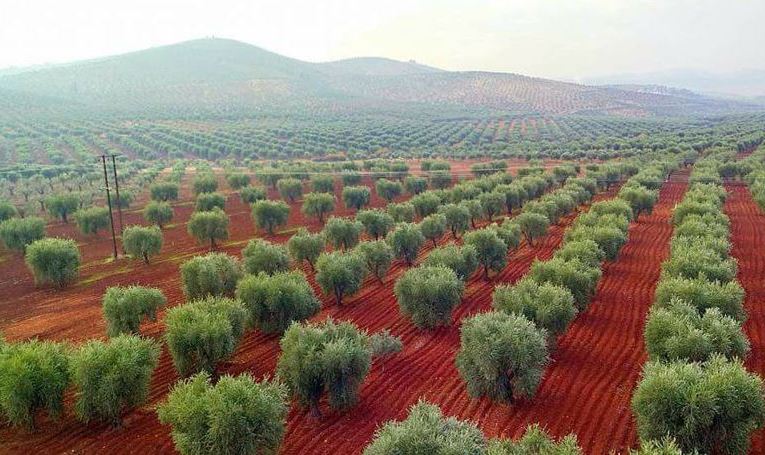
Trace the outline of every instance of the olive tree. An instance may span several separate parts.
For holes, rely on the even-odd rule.
[[[346,186],[342,192],[343,201],[346,207],[358,210],[370,204],[371,193],[369,188],[365,186]]]
[[[404,202],[396,204],[389,204],[386,209],[388,214],[393,218],[395,222],[399,223],[404,222],[410,223],[414,221],[415,215],[415,210],[413,205],[407,202]]]
[[[287,247],[292,259],[299,263],[304,261],[308,263],[312,270],[314,270],[314,266],[320,254],[324,251],[325,245],[325,241],[324,237],[321,233],[311,234],[307,229],[301,228],[298,232],[291,237],[287,243]]]
[[[427,180],[423,177],[413,176],[407,176],[404,181],[404,186],[407,192],[412,195],[416,195],[424,192],[427,188],[428,184]]]
[[[61,219],[64,223],[68,223],[68,216],[78,210],[80,204],[80,200],[77,194],[69,193],[57,194],[49,196],[45,201],[45,205],[49,213],[53,216]]]
[[[167,300],[159,289],[136,286],[123,287],[117,286],[107,288],[102,300],[102,309],[107,325],[107,336],[113,337],[123,334],[139,334],[140,321],[145,317],[156,322],[158,308],[166,306]]]
[[[355,252],[363,258],[369,273],[373,276],[382,284],[383,278],[390,269],[393,258],[393,252],[391,247],[383,240],[362,242],[355,248]]]
[[[75,221],[79,230],[84,234],[94,234],[110,225],[109,210],[105,207],[92,207],[88,208],[82,209],[74,213]]]
[[[166,326],[165,339],[174,364],[180,375],[185,377],[201,371],[214,373],[217,363],[232,355],[245,329],[247,318],[247,312],[242,303],[225,297],[209,297],[209,298],[174,307],[168,310],[165,319]]]
[[[7,201],[0,198],[0,223],[10,219],[17,216],[18,212],[14,205]]]
[[[441,199],[434,192],[430,191],[430,192],[421,193],[411,198],[409,202],[414,208],[417,215],[421,218],[426,217],[437,212],[442,203]]]
[[[144,219],[148,222],[156,225],[161,229],[172,220],[174,214],[172,206],[169,203],[160,201],[151,201],[144,207],[143,214]]]
[[[520,315],[533,322],[538,327],[545,329],[550,337],[554,338],[564,333],[577,314],[573,294],[566,288],[548,283],[539,283],[529,278],[523,278],[514,285],[502,285],[495,287],[492,297],[493,307],[497,310]]]
[[[335,322],[329,319],[321,323],[294,323],[289,327],[280,341],[281,355],[277,364],[277,375],[289,387],[291,394],[297,398],[300,405],[309,407],[313,416],[321,416],[319,405],[320,398],[326,393],[330,408],[340,410],[348,408],[356,402],[359,389],[369,371],[371,362],[371,353],[368,336],[350,322]]]
[[[581,240],[567,241],[556,251],[554,256],[565,261],[578,260],[582,263],[591,267],[600,267],[601,263],[605,258],[605,254],[594,240],[587,239]]]
[[[765,420],[765,403],[763,385],[760,377],[747,371],[740,361],[728,361],[723,357],[715,355],[703,363],[673,362],[650,362],[645,365],[641,379],[636,388],[632,400],[632,408],[636,418],[639,434],[642,439],[649,440],[672,437],[684,452],[743,454],[748,452],[751,433],[762,427]]]
[[[547,232],[550,222],[546,216],[542,214],[531,212],[522,212],[514,218],[514,222],[518,224],[524,237],[529,245],[533,245],[534,239],[544,236]]]
[[[81,260],[80,253],[76,243],[71,239],[44,238],[35,241],[27,246],[25,254],[25,262],[34,275],[36,284],[45,284],[49,283],[61,288],[77,279]]]
[[[208,253],[207,255],[194,257],[181,265],[181,281],[184,294],[188,300],[194,300],[212,296],[230,296],[234,294],[237,282],[242,276],[241,266],[237,258],[221,253]]]
[[[236,293],[237,299],[243,303],[249,314],[249,322],[265,333],[283,333],[293,321],[302,321],[317,313],[320,308],[320,303],[304,275],[298,271],[275,273],[269,276],[263,273],[256,275],[249,275],[238,282]]]
[[[187,225],[187,230],[189,234],[196,238],[199,243],[209,242],[211,251],[216,247],[216,241],[224,240],[228,238],[228,231],[229,217],[225,212],[217,208],[210,211],[194,212],[191,216]]]
[[[396,181],[392,181],[387,179],[379,179],[375,184],[375,188],[378,195],[390,203],[394,199],[402,194],[403,190],[403,187],[401,183]]]
[[[265,189],[261,187],[257,186],[246,186],[248,187],[241,188],[239,192],[241,201],[246,204],[253,204],[258,201],[267,199],[267,195]]]
[[[31,430],[35,430],[35,416],[39,410],[45,409],[50,417],[58,418],[63,410],[64,394],[70,382],[69,361],[69,348],[62,343],[33,339],[29,341],[5,344],[0,336],[0,416],[14,427],[25,427]]]
[[[0,240],[5,248],[24,253],[28,245],[43,238],[45,234],[45,223],[43,219],[38,217],[28,217],[24,218],[14,218],[8,219],[0,223]]]
[[[150,185],[150,196],[152,200],[157,201],[165,202],[171,200],[177,200],[179,195],[179,185],[175,183],[169,182],[158,182]]]
[[[443,236],[446,231],[446,220],[445,216],[437,213],[434,213],[424,218],[419,224],[420,229],[424,237],[432,242],[434,247],[437,247],[437,241]]]
[[[277,181],[277,186],[279,194],[283,199],[293,202],[302,195],[302,183],[300,180],[293,178],[283,178]]]
[[[311,187],[314,192],[323,193],[334,193],[334,177],[331,175],[314,175],[311,179]]]
[[[320,223],[324,223],[325,216],[335,210],[335,199],[333,195],[328,193],[314,193],[307,193],[303,200],[301,211],[304,215],[318,218]]]
[[[160,254],[163,243],[163,237],[162,232],[159,227],[128,226],[124,230],[122,236],[123,249],[129,255],[135,258],[142,258],[146,264],[149,264],[149,257]]]
[[[78,349],[71,357],[71,377],[76,389],[75,413],[78,419],[86,423],[95,420],[110,423],[114,426],[121,426],[121,414],[142,404],[147,400],[151,376],[157,364],[161,348],[155,341],[132,335],[119,335],[107,341],[91,340]]]
[[[217,454],[246,454],[277,453],[285,432],[286,417],[289,407],[286,388],[276,382],[257,382],[249,373],[238,376],[223,375],[214,385],[208,374],[200,373],[176,384],[170,392],[166,402],[159,405],[157,411],[160,422],[172,427],[172,436],[175,447],[182,455]]]
[[[484,278],[489,281],[489,271],[500,272],[507,264],[507,246],[500,238],[494,229],[481,229],[464,234],[464,244],[473,246],[477,254],[479,264],[484,268]]]
[[[478,200],[481,204],[482,210],[489,222],[493,221],[493,216],[500,214],[505,206],[505,197],[503,194],[495,192],[488,192],[480,195]]]
[[[649,357],[653,360],[672,360],[705,361],[715,353],[730,358],[744,358],[749,348],[749,344],[736,319],[724,315],[716,308],[707,309],[702,315],[692,305],[674,298],[669,304],[663,307],[654,306],[649,313],[645,328],[645,342]]]
[[[477,397],[486,396],[494,400],[512,402],[519,397],[533,397],[541,380],[544,369],[549,360],[546,342],[547,334],[545,330],[537,327],[523,316],[495,311],[476,315],[464,321],[460,331],[460,347],[456,359],[456,365],[460,375],[466,383],[468,392],[472,396]]]
[[[746,313],[743,307],[744,291],[740,284],[735,281],[726,283],[712,282],[704,278],[694,279],[688,279],[680,277],[665,277],[659,281],[655,292],[656,296],[655,304],[659,306],[668,306],[673,299],[683,300],[694,307],[701,313],[711,308],[718,308],[722,314],[729,316],[739,321],[745,320]]]
[[[447,204],[439,207],[439,213],[445,217],[446,227],[452,234],[453,238],[456,239],[463,233],[469,229],[471,219],[470,212],[467,207],[457,204]]]
[[[343,297],[358,292],[365,277],[367,269],[363,258],[354,253],[330,252],[328,253],[322,253],[319,257],[316,264],[316,280],[324,293],[333,295],[337,305],[341,305]]]
[[[240,172],[230,173],[230,174],[226,176],[226,180],[230,188],[234,190],[240,190],[245,187],[249,185],[251,180],[249,175]]]
[[[604,252],[605,258],[611,261],[615,260],[618,256],[620,250],[627,240],[627,233],[617,227],[605,225],[589,227],[587,226],[580,226],[567,232],[564,238],[567,241],[591,240],[597,243],[600,249]]]
[[[406,262],[407,266],[411,266],[416,258],[425,240],[425,239],[418,225],[411,223],[399,223],[394,230],[387,235],[386,240],[390,245],[396,258],[402,259]]]
[[[255,222],[258,227],[267,231],[269,235],[273,235],[275,228],[286,224],[290,212],[290,208],[286,203],[279,201],[260,200],[254,203],[252,207],[252,215]]]
[[[195,207],[196,211],[208,211],[212,210],[216,208],[221,210],[225,210],[225,205],[226,199],[224,195],[220,193],[216,192],[206,192],[198,195],[196,200]]]
[[[348,250],[352,248],[358,243],[363,227],[362,223],[358,221],[346,218],[338,217],[330,217],[323,230],[323,234],[326,240],[336,249]]]
[[[396,281],[394,289],[398,304],[403,314],[412,320],[414,325],[422,329],[451,325],[452,313],[453,309],[460,303],[464,289],[464,284],[457,276],[453,270],[443,266],[421,266],[407,271]]]
[[[465,245],[459,246],[452,244],[433,249],[424,260],[423,265],[430,267],[442,266],[451,269],[461,281],[466,281],[474,273],[478,266],[478,255],[476,249],[471,245]]]
[[[245,272],[252,274],[264,273],[270,275],[289,270],[290,259],[287,247],[280,244],[276,244],[260,239],[252,239],[242,251],[242,259]]]
[[[430,184],[432,188],[438,189],[442,189],[447,188],[451,185],[452,181],[452,177],[451,173],[447,170],[439,170],[430,174]]]
[[[203,193],[211,193],[215,192],[218,188],[218,183],[214,175],[207,173],[203,173],[195,177],[192,184],[192,190],[195,195],[199,195]]]
[[[369,210],[362,210],[357,213],[356,220],[362,223],[367,234],[377,240],[385,237],[395,224],[395,221],[393,217],[384,211],[377,209],[371,209]]]
[[[535,261],[532,265],[529,276],[539,283],[548,283],[566,288],[572,293],[578,310],[583,311],[588,305],[594,293],[598,282],[601,276],[601,269],[597,267],[591,267],[583,263],[576,259],[569,261],[565,261],[560,258],[554,258],[547,261]]]
[[[520,245],[521,239],[521,228],[514,220],[507,218],[501,225],[496,223],[488,225],[485,229],[493,230],[506,246],[508,252],[515,249]]]
[[[439,407],[424,401],[421,401],[411,407],[407,419],[400,422],[394,421],[388,421],[378,430],[373,441],[364,450],[364,455],[432,454],[454,455],[461,454],[485,454],[485,439],[481,431],[474,423],[458,420],[453,417],[444,417]]]
[[[636,219],[643,211],[650,214],[658,198],[658,191],[648,189],[641,185],[631,185],[623,187],[619,192],[618,196],[629,204]]]

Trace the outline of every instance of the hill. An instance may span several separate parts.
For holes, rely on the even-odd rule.
[[[123,113],[211,113],[298,112],[381,110],[405,113],[414,111],[438,113],[444,110],[485,110],[537,114],[583,114],[631,116],[709,114],[754,108],[747,104],[682,93],[621,87],[597,87],[503,73],[446,71],[413,62],[404,62],[381,58],[357,58],[325,63],[312,63],[286,57],[248,44],[226,39],[202,39],[109,57],[0,75],[0,89],[18,96],[55,99],[90,109]]]

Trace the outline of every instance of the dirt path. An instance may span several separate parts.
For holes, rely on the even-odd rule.
[[[761,305],[765,300],[765,254],[763,250],[765,243],[765,215],[753,199],[746,185],[741,182],[732,182],[724,184],[728,195],[723,209],[731,221],[732,256],[738,260],[738,280],[746,292],[744,304],[748,318],[744,325],[744,331],[751,344],[751,350],[745,362],[747,369],[765,377],[765,308]],[[761,430],[753,435],[750,453],[763,453],[765,449],[765,430]]]

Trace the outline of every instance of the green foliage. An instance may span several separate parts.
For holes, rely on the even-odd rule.
[[[229,174],[226,178],[228,184],[231,189],[236,190],[240,190],[250,185],[250,178],[248,175],[238,172]]]
[[[627,201],[618,198],[606,201],[602,201],[592,204],[589,212],[597,216],[601,216],[610,214],[627,219],[628,221],[633,219],[633,213],[632,208]]]
[[[469,394],[475,397],[486,396],[495,400],[512,402],[519,396],[532,397],[536,391],[548,360],[546,343],[547,333],[522,316],[500,312],[489,312],[479,314],[464,321],[461,328],[461,346],[456,358],[456,365],[461,376],[466,383]]]
[[[181,279],[184,294],[188,300],[195,300],[211,296],[233,296],[237,281],[241,278],[242,274],[241,266],[236,258],[222,253],[210,253],[206,255],[195,257],[181,265]]]
[[[591,267],[577,260],[565,261],[560,258],[554,258],[548,261],[535,261],[531,268],[529,276],[536,281],[540,283],[548,283],[566,288],[573,294],[577,309],[582,312],[588,305],[594,293],[597,283],[601,276],[601,269],[597,267]]]
[[[419,194],[411,198],[409,202],[414,208],[417,215],[422,218],[426,217],[437,212],[442,203],[440,198],[432,191]]]
[[[698,451],[705,453],[746,454],[749,447],[749,439],[752,432],[762,427],[765,420],[765,404],[762,381],[759,377],[746,371],[740,361],[728,361],[718,355],[703,363],[674,362],[670,363],[650,362],[644,367],[643,376],[636,389],[632,401],[632,407],[636,417],[640,437],[645,440],[659,439],[672,436],[684,452]]]
[[[0,240],[4,246],[8,249],[21,252],[25,252],[27,246],[32,243],[43,238],[45,234],[45,223],[43,219],[38,217],[28,217],[26,218],[10,218],[0,223]]]
[[[344,186],[351,186],[360,184],[362,180],[361,176],[358,172],[350,171],[345,171],[341,174],[341,178]]]
[[[399,352],[403,349],[403,344],[400,338],[391,334],[387,328],[381,331],[372,335],[369,339],[369,349],[372,357],[374,358],[391,355],[391,354]]]
[[[553,337],[558,336],[564,333],[577,314],[573,294],[566,288],[548,283],[539,283],[529,278],[524,278],[512,286],[502,285],[495,287],[492,298],[494,309],[523,316],[534,323],[538,327],[544,328]]]
[[[432,188],[437,189],[441,189],[448,188],[452,183],[452,177],[451,173],[447,170],[443,170],[439,171],[430,173],[430,184]]]
[[[163,237],[162,232],[159,227],[128,226],[124,230],[122,236],[123,249],[129,255],[135,258],[142,258],[147,265],[149,262],[149,257],[160,254],[163,243]]]
[[[329,252],[331,253],[322,253],[319,257],[316,264],[316,280],[324,293],[334,295],[337,305],[341,305],[344,296],[355,294],[360,288],[366,274],[367,269],[363,258],[354,253]]]
[[[658,192],[644,187],[641,185],[630,185],[622,188],[618,193],[618,197],[628,202],[636,218],[643,212],[650,213],[658,199]]]
[[[86,423],[95,420],[110,422],[117,427],[121,422],[121,414],[144,403],[147,399],[151,375],[158,362],[160,347],[156,342],[133,335],[120,335],[107,341],[90,340],[73,354],[70,361],[72,381],[77,388],[75,408],[75,413],[80,420]]]
[[[394,199],[402,194],[403,190],[403,186],[400,182],[383,179],[379,179],[375,184],[375,188],[378,195],[390,203]]]
[[[717,251],[703,248],[699,243],[683,248],[673,247],[671,257],[662,264],[662,270],[663,276],[672,277],[680,277],[690,279],[701,279],[706,278],[711,281],[725,283],[729,282],[735,279],[737,271],[737,263],[735,259],[728,257],[722,258]]]
[[[105,207],[92,207],[79,210],[74,213],[74,217],[79,230],[84,234],[95,234],[100,230],[108,227],[110,222],[109,217],[109,210]]]
[[[485,280],[489,280],[489,271],[500,272],[507,264],[507,246],[500,238],[495,230],[491,229],[481,229],[464,234],[464,243],[475,248],[477,255],[479,264],[483,267]]]
[[[269,235],[273,235],[275,228],[286,224],[290,212],[290,208],[286,203],[279,201],[260,200],[254,203],[252,207],[252,216],[258,227],[267,231]]]
[[[334,177],[331,175],[314,175],[311,179],[311,186],[313,191],[319,193],[334,193]]]
[[[286,384],[302,406],[310,406],[313,415],[320,415],[319,402],[322,395],[326,392],[331,409],[345,409],[353,405],[357,400],[358,391],[369,370],[371,361],[371,352],[367,335],[350,322],[336,323],[329,319],[319,324],[303,323],[293,323],[285,333],[280,342],[282,353],[277,364],[277,374]]]
[[[453,270],[443,266],[422,266],[406,271],[396,282],[394,290],[401,312],[412,320],[414,325],[422,329],[432,328],[451,324],[452,310],[460,303],[464,289],[464,284],[457,276]]]
[[[419,224],[420,230],[424,237],[432,241],[434,248],[437,247],[437,241],[443,236],[446,231],[446,216],[437,213],[435,213],[425,217]]]
[[[485,443],[484,436],[474,423],[458,420],[453,417],[444,417],[439,407],[421,400],[411,407],[407,419],[401,422],[391,421],[386,422],[376,433],[373,441],[364,451],[364,455],[434,454],[439,455],[483,455]]]
[[[218,184],[217,180],[213,174],[204,173],[197,176],[194,180],[192,184],[192,188],[195,195],[199,195],[203,193],[210,193],[215,192],[218,188]]]
[[[53,216],[59,218],[66,223],[68,223],[68,216],[73,213],[79,208],[80,200],[77,194],[69,193],[57,194],[49,196],[45,201],[45,205],[49,213]]]
[[[382,284],[383,278],[390,269],[393,258],[393,252],[391,247],[383,240],[362,242],[355,248],[355,252],[364,259],[368,272],[373,276]]]
[[[705,361],[716,353],[729,358],[743,358],[749,349],[749,344],[737,321],[730,317],[722,315],[717,308],[710,308],[701,315],[694,307],[676,298],[664,307],[653,307],[648,317],[645,328],[645,343],[650,358],[654,360],[672,360]]]
[[[513,210],[521,207],[525,198],[525,192],[521,186],[516,183],[508,184],[498,185],[494,190],[495,193],[502,195],[504,202],[504,204],[508,214],[512,214]]]
[[[457,204],[447,204],[440,207],[439,212],[446,218],[446,226],[450,231],[455,239],[456,239],[463,233],[469,229],[471,218],[470,212],[467,207]]]
[[[343,188],[342,195],[343,200],[346,207],[358,210],[368,205],[370,201],[371,193],[369,188],[365,186],[347,186]]]
[[[297,262],[307,261],[311,268],[313,269],[316,261],[325,247],[325,242],[324,237],[321,233],[311,234],[306,228],[302,228],[288,240],[287,247],[289,252],[293,259]]]
[[[606,259],[612,261],[616,259],[622,246],[627,242],[627,233],[617,227],[605,225],[593,227],[578,226],[577,228],[569,230],[564,237],[565,242],[573,242],[587,240],[593,240],[603,252]]]
[[[274,244],[265,240],[259,239],[252,239],[242,251],[242,259],[245,272],[252,274],[257,274],[262,272],[270,275],[289,270],[290,260],[287,248],[283,245],[279,244]]]
[[[486,228],[494,231],[497,235],[505,244],[508,252],[518,247],[521,241],[521,228],[513,219],[507,219],[500,225],[495,223],[488,226]]]
[[[407,192],[412,195],[416,195],[422,193],[427,189],[428,185],[427,179],[423,177],[413,176],[408,176],[404,181],[404,186]]]
[[[214,373],[217,363],[232,355],[244,331],[247,318],[247,312],[242,303],[228,298],[216,297],[209,298],[174,307],[168,310],[165,319],[166,326],[165,339],[174,364],[180,375],[185,376],[202,371]]]
[[[279,194],[283,199],[293,202],[302,195],[302,183],[300,180],[293,178],[283,178],[277,181],[277,186]]]
[[[59,418],[63,409],[64,393],[70,383],[68,347],[62,344],[49,341],[32,340],[24,342],[5,344],[0,336],[0,415],[12,425],[34,429],[35,416],[38,410],[45,409],[51,418]]]
[[[367,234],[377,240],[385,237],[395,224],[394,218],[384,211],[377,209],[359,211],[356,216],[356,220],[362,223]]]
[[[680,277],[666,277],[659,281],[656,290],[656,305],[667,306],[674,299],[682,300],[692,305],[700,313],[711,308],[718,308],[722,314],[732,317],[738,321],[742,321],[747,317],[743,307],[744,289],[735,281],[724,283],[711,282],[705,279],[688,279]]]
[[[177,200],[179,195],[179,185],[175,183],[169,182],[158,182],[150,185],[150,195],[152,200],[165,202],[171,200]]]
[[[224,240],[228,238],[228,231],[229,217],[225,212],[217,208],[210,211],[196,212],[192,213],[187,225],[187,230],[189,234],[196,238],[199,243],[209,242],[211,250],[216,247],[216,241]]]
[[[280,333],[285,331],[293,321],[302,321],[317,313],[320,308],[320,304],[304,275],[297,271],[276,273],[271,276],[261,273],[257,275],[249,275],[238,282],[236,293],[237,299],[241,301],[248,310],[250,323],[266,333]]]
[[[605,254],[594,240],[587,239],[582,240],[566,241],[563,246],[556,251],[554,257],[567,261],[577,260],[590,267],[596,268],[600,267],[601,263],[605,258]]]
[[[550,224],[549,220],[545,215],[532,212],[523,212],[515,217],[513,221],[519,225],[522,233],[529,245],[533,245],[534,239],[539,238],[545,235]]]
[[[327,222],[323,230],[323,234],[325,238],[334,248],[338,249],[349,250],[358,244],[361,233],[363,229],[363,225],[361,222],[351,219],[339,217],[331,217]]]
[[[474,246],[470,245],[465,245],[459,246],[450,244],[445,246],[433,249],[424,260],[423,265],[430,267],[442,266],[452,270],[460,280],[465,281],[474,273],[478,266],[478,255]]]
[[[528,426],[523,436],[517,441],[510,440],[494,439],[490,440],[487,448],[486,455],[582,455],[582,450],[580,449],[575,435],[570,434],[557,442],[537,424],[533,424]]]
[[[334,195],[327,193],[319,193],[313,192],[305,195],[301,211],[304,215],[317,217],[320,223],[323,223],[326,215],[332,212],[335,208],[335,200]]]
[[[122,287],[108,287],[102,299],[102,309],[107,325],[107,335],[112,338],[122,334],[139,334],[139,329],[142,317],[147,317],[153,321],[156,321],[158,309],[166,305],[167,301],[164,295],[159,289],[136,286]]]
[[[168,202],[154,201],[150,201],[145,207],[143,211],[143,216],[146,221],[152,224],[156,224],[161,229],[173,219],[173,207]]]
[[[203,192],[197,196],[195,207],[196,211],[210,211],[216,208],[221,210],[225,210],[225,205],[226,199],[224,195],[220,193],[216,192]]]
[[[200,373],[175,385],[168,396],[167,402],[160,405],[157,410],[160,421],[172,426],[172,435],[176,450],[185,455],[218,454],[256,454],[277,453],[285,432],[285,425],[288,409],[287,392],[283,385],[273,382],[256,382],[252,376],[245,374],[236,377],[225,375],[213,385],[210,376],[204,373]]]
[[[261,187],[255,186],[248,186],[240,189],[240,197],[242,201],[246,204],[253,204],[258,201],[267,199],[267,195],[265,189]]]
[[[416,258],[420,249],[425,241],[425,239],[418,225],[411,223],[399,223],[393,231],[388,234],[386,240],[391,247],[396,258],[403,259],[409,267],[411,266]]]
[[[0,200],[0,223],[10,219],[18,215],[16,208],[9,202],[5,200]]]
[[[27,246],[25,254],[25,261],[28,267],[32,272],[38,285],[49,283],[61,288],[77,279],[81,259],[77,244],[71,239],[45,238],[35,241]]]
[[[488,192],[480,195],[478,200],[481,204],[482,210],[487,219],[491,222],[494,216],[500,214],[505,206],[505,195],[497,192]]]
[[[387,209],[387,213],[393,218],[396,223],[404,222],[409,223],[413,222],[415,217],[415,211],[414,207],[411,203],[407,202],[404,202],[396,204],[388,204]]]

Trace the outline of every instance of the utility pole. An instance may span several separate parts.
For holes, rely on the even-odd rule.
[[[101,155],[103,167],[103,171],[105,183],[105,188],[106,192],[110,218],[110,222],[113,244],[113,256],[116,261],[118,255],[113,215],[108,178],[106,162],[106,155]]]
[[[120,226],[120,233],[122,234],[124,229],[124,225],[123,220],[120,194],[118,178],[116,164],[116,158],[115,160],[116,155],[112,154],[111,156],[112,160],[112,164],[114,181],[118,211],[119,222]]]

